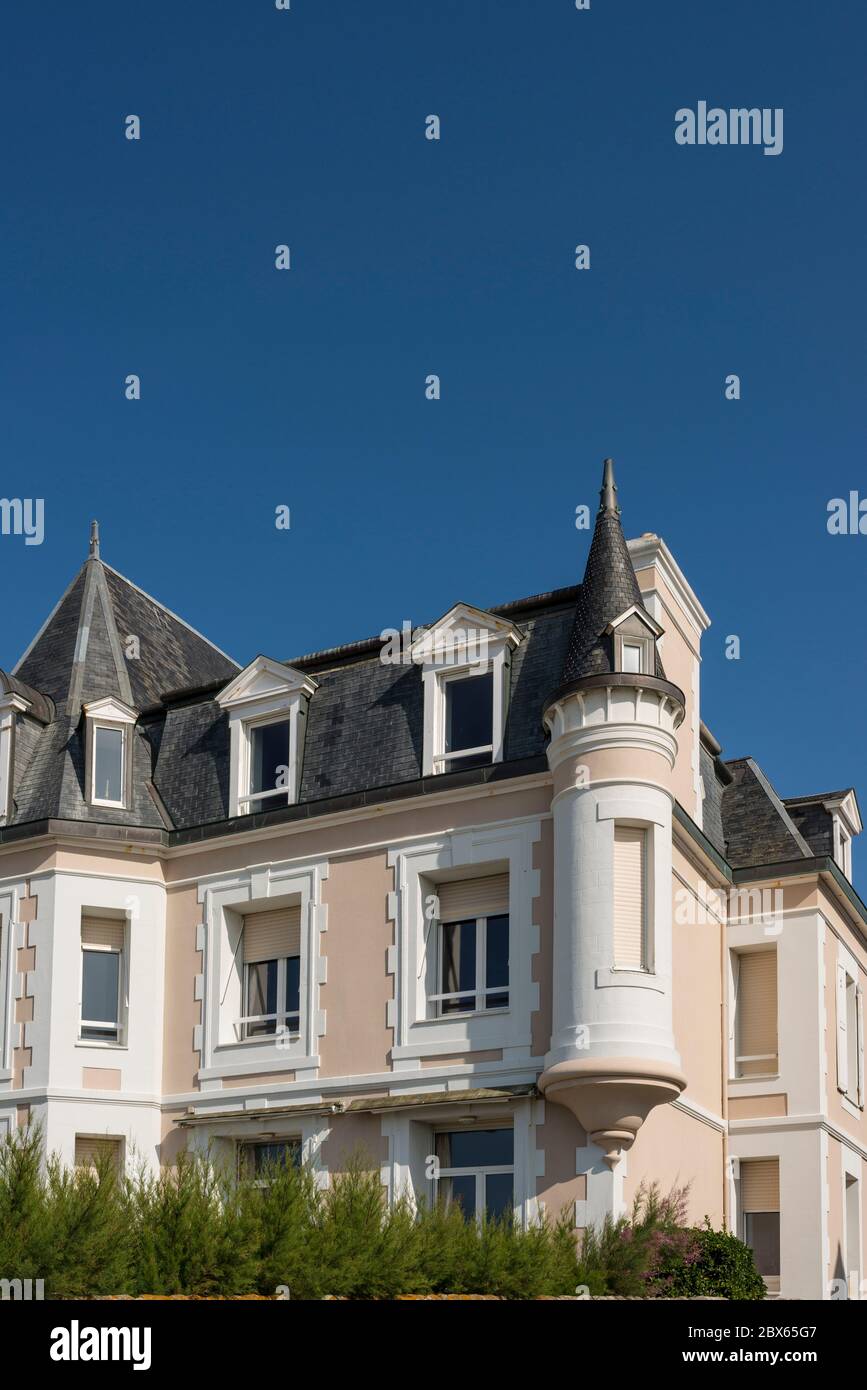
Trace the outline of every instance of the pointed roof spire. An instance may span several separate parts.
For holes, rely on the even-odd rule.
[[[600,504],[583,580],[576,603],[575,615],[562,675],[562,685],[570,684],[587,676],[610,672],[612,668],[612,644],[605,631],[609,623],[635,604],[644,612],[643,601],[622,528],[612,459],[607,457],[604,461]],[[664,669],[657,653],[656,660],[656,675],[664,680]]]
[[[617,488],[614,478],[614,461],[609,457],[604,460],[603,469],[603,482],[600,494],[600,511],[608,511],[620,516],[620,508],[616,501]]]
[[[97,520],[91,521],[89,554],[89,558],[100,559],[99,524]]]

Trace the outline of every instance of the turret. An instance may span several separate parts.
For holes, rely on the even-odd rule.
[[[677,752],[675,731],[684,717],[684,693],[666,679],[658,647],[663,631],[645,609],[622,529],[612,460],[606,458],[599,510],[560,684],[548,699],[543,718],[551,737],[547,756],[554,780],[554,986],[551,1046],[539,1084],[549,1101],[568,1107],[613,1168],[654,1106],[676,1099],[686,1085],[672,1030],[672,778]]]

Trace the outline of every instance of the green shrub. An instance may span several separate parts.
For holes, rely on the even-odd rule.
[[[681,1242],[660,1242],[648,1274],[648,1287],[658,1297],[714,1296],[738,1300],[752,1300],[765,1298],[766,1290],[764,1282],[756,1269],[752,1250],[732,1234],[712,1229],[709,1219],[705,1218],[705,1226],[680,1232]]]
[[[387,1206],[379,1174],[370,1158],[359,1152],[324,1191],[307,1168],[275,1167],[259,1182],[214,1163],[209,1156],[182,1154],[174,1167],[155,1175],[141,1167],[121,1183],[107,1157],[94,1168],[66,1169],[54,1155],[44,1162],[38,1126],[8,1135],[0,1146],[0,1278],[43,1279],[48,1297],[86,1297],[104,1293],[273,1294],[283,1285],[294,1300],[333,1296],[379,1298],[431,1292],[493,1294],[512,1299],[571,1294],[584,1284],[591,1294],[675,1296],[714,1294],[732,1298],[760,1298],[765,1293],[748,1248],[726,1233],[684,1226],[685,1189],[662,1197],[656,1186],[640,1188],[630,1215],[586,1230],[579,1248],[567,1216],[555,1224],[545,1218],[525,1231],[510,1220],[465,1221],[458,1206],[411,1207],[402,1200]]]

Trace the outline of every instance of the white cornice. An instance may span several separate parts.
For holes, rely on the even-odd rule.
[[[653,534],[646,534],[626,542],[635,571],[653,566],[657,568],[666,585],[677,599],[701,634],[712,624],[710,619],[663,539]]]

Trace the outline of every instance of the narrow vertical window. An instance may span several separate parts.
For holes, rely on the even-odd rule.
[[[742,953],[737,957],[735,1020],[736,1029],[735,1074],[739,1077],[776,1074],[779,1069],[778,1046],[777,957],[775,948]]]
[[[780,1265],[780,1203],[779,1158],[740,1161],[740,1195],[742,1219],[742,1238],[753,1250],[757,1270],[772,1290],[779,1287]]]
[[[93,760],[93,801],[102,803],[123,805],[124,749],[124,732],[122,728],[96,725],[93,732],[94,745]]]
[[[83,1040],[117,1043],[121,1040],[121,1000],[123,977],[124,921],[120,919],[85,916],[81,926],[81,942],[82,954],[80,1036]]]
[[[647,969],[647,832],[642,828],[616,824],[614,834],[614,969]]]

